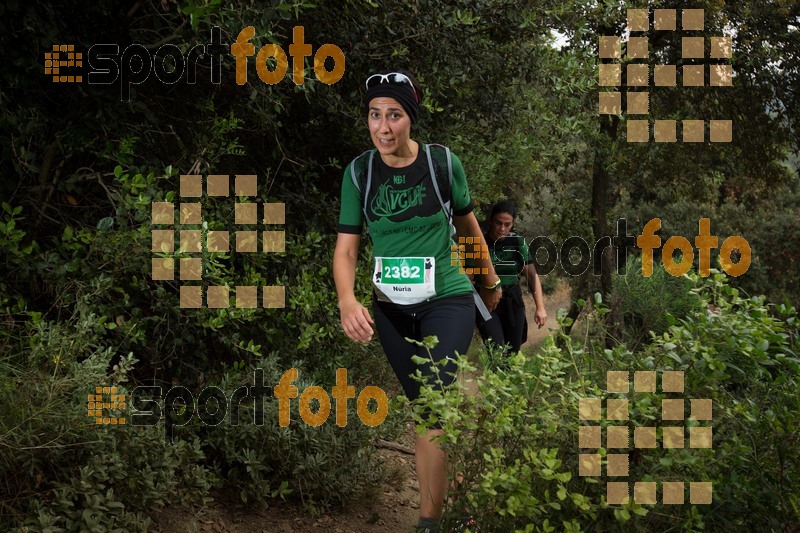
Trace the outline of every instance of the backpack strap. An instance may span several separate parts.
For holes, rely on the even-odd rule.
[[[437,144],[423,144],[426,155],[435,193],[451,227],[451,235],[455,235],[455,227],[453,223],[452,190],[453,176],[451,152],[447,147]],[[354,159],[350,167],[350,175],[354,186],[361,194],[363,202],[362,209],[366,222],[367,218],[368,197],[371,186],[373,170],[373,164],[376,148],[364,152]],[[434,150],[443,152],[443,157],[437,156],[437,160],[445,159],[447,165],[449,197],[445,200],[439,182],[441,176],[437,174],[432,154]]]
[[[350,167],[351,179],[355,188],[361,193],[363,202],[362,209],[364,216],[364,222],[366,225],[367,217],[367,200],[372,178],[373,165],[372,165],[376,149],[372,149],[364,152],[354,159]],[[366,164],[364,161],[366,158]]]
[[[453,223],[452,190],[453,177],[452,166],[452,160],[450,150],[446,146],[435,144],[424,145],[435,192],[445,214],[448,220],[448,223],[451,229],[451,238],[456,234],[456,229]],[[449,191],[449,196],[445,202],[438,181],[440,179],[435,170],[432,153],[434,149],[444,151],[444,157],[447,164]]]
[[[372,180],[373,166],[373,162],[375,150],[371,150],[369,156],[367,166],[366,180],[362,196],[363,200],[362,210],[363,209],[365,224],[367,220],[367,214],[368,196]]]
[[[436,195],[448,219],[450,227],[450,236],[452,244],[456,242],[455,238],[457,231],[453,222],[452,190],[453,180],[452,160],[451,153],[448,147],[437,144],[426,145],[427,157]],[[433,150],[442,151],[446,162],[448,175],[448,189],[449,195],[445,202],[439,186],[439,176],[436,174],[433,162]],[[474,284],[472,288],[474,302],[479,313],[484,321],[490,320],[492,316],[477,291]],[[442,163],[441,152],[435,157],[441,166]]]

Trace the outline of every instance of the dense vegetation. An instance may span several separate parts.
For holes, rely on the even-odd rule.
[[[707,279],[692,276],[675,283],[684,289],[682,300],[665,313],[657,298],[671,289],[672,280],[664,277],[642,283],[641,273],[632,269],[616,282],[633,281],[632,293],[650,305],[622,305],[631,316],[644,320],[655,309],[661,309],[666,323],[633,350],[633,334],[613,349],[605,348],[603,316],[609,312],[598,293],[585,322],[585,334],[546,342],[541,351],[529,357],[518,356],[508,371],[486,371],[477,378],[478,395],[467,395],[462,387],[443,395],[429,388],[425,404],[436,410],[445,430],[445,447],[457,466],[460,482],[445,517],[452,524],[467,512],[490,531],[667,531],[676,528],[689,531],[732,531],[749,525],[759,530],[782,531],[798,522],[798,431],[800,368],[797,310],[789,306],[767,307],[763,297],[745,298],[718,273]],[[711,449],[690,449],[691,429],[687,429],[683,447],[619,450],[608,444],[606,428],[602,430],[602,449],[580,449],[580,453],[600,453],[604,459],[609,454],[628,453],[628,478],[578,476],[579,426],[599,425],[606,427],[621,424],[604,418],[604,422],[579,421],[578,398],[603,398],[628,398],[630,420],[623,424],[636,428],[684,424],[662,421],[662,399],[678,397],[712,399],[713,423],[687,419],[686,428],[712,425]],[[629,504],[608,505],[605,481],[684,482],[689,503],[689,482],[712,482],[714,497],[712,505],[642,505],[634,501],[632,485]],[[654,392],[607,393],[606,371],[625,371],[632,383],[635,371],[656,371],[659,385]],[[661,371],[684,371],[685,389],[682,395],[661,392]],[[462,370],[476,370],[467,360],[461,360]],[[663,503],[661,484],[655,496]],[[692,402],[685,400],[687,414]]]
[[[576,304],[563,324],[568,331],[589,299],[588,325],[504,373],[486,373],[479,398],[431,399],[461,407],[451,422],[483,421],[479,429],[466,423],[463,441],[448,443],[468,474],[451,510],[486,509],[481,519],[500,528],[583,527],[632,521],[642,529],[665,528],[676,519],[686,528],[728,530],[741,524],[768,523],[776,530],[798,521],[798,341],[795,305],[800,301],[800,184],[797,171],[800,49],[800,2],[789,0],[735,2],[700,1],[709,34],[733,33],[735,87],[653,90],[650,113],[656,118],[732,118],[732,144],[627,144],[623,116],[597,116],[597,35],[623,35],[626,4],[612,1],[320,2],[167,1],[8,3],[0,4],[0,166],[0,527],[26,525],[38,530],[145,529],[152,510],[167,503],[201,504],[215,487],[235,488],[243,502],[265,504],[277,497],[296,498],[313,512],[349,503],[373,491],[382,473],[371,440],[393,434],[402,421],[399,407],[377,428],[365,427],[351,410],[347,427],[278,426],[275,402],[267,402],[264,425],[212,426],[168,418],[154,427],[95,426],[85,411],[96,386],[186,388],[195,395],[210,385],[229,391],[252,383],[254,369],[264,369],[264,384],[276,384],[286,368],[299,368],[298,388],[335,382],[335,369],[345,366],[355,388],[393,382],[377,344],[356,346],[341,334],[330,268],[342,168],[369,143],[360,112],[364,78],[379,69],[403,67],[417,74],[424,88],[424,114],[415,137],[447,144],[463,159],[479,210],[508,195],[524,207],[520,225],[526,236],[549,235],[558,243],[575,234],[590,242],[612,233],[615,219],[626,218],[633,235],[653,216],[663,219],[662,237],[696,235],[699,218],[711,218],[713,234],[747,237],[754,253],[750,270],[739,279],[670,278],[661,272],[648,281],[635,273],[571,278]],[[599,488],[577,477],[576,397],[599,394],[605,369],[686,369],[688,396],[714,398],[720,422],[713,451],[643,456],[634,472],[669,472],[716,483],[715,506],[676,509],[605,506]],[[203,275],[208,284],[286,285],[286,310],[179,309],[178,282],[151,280],[150,204],[175,199],[181,174],[258,174],[260,202],[284,202],[287,214],[285,254],[206,254]],[[346,75],[333,86],[316,81],[308,58],[304,84],[261,82],[251,60],[247,85],[237,85],[231,56],[220,64],[221,84],[212,83],[209,57],[200,60],[196,83],[163,84],[154,76],[131,88],[130,101],[120,100],[120,85],[53,83],[42,73],[44,54],[64,42],[84,51],[97,43],[141,44],[154,55],[165,44],[175,45],[185,57],[196,44],[209,43],[214,26],[228,45],[246,25],[256,28],[255,49],[274,42],[289,50],[294,26],[303,26],[307,43],[339,45],[347,58]],[[206,229],[228,229],[234,214],[233,202],[202,198]],[[681,45],[677,34],[649,33],[655,62],[678,63]],[[638,405],[637,422],[651,419],[656,395]],[[486,417],[510,399],[505,417]],[[678,2],[658,1],[652,7],[682,9]],[[359,294],[368,297],[368,278],[359,278]],[[523,469],[498,479],[506,467]],[[553,30],[569,42],[556,44]]]

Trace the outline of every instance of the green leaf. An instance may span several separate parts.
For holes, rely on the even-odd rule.
[[[436,335],[432,335],[424,338],[423,341],[424,346],[429,349],[433,349],[438,343],[438,338]]]
[[[631,517],[630,512],[626,509],[615,509],[614,514],[617,520],[621,522],[625,522],[629,521]]]
[[[411,358],[412,362],[413,362],[418,365],[426,364],[430,362],[427,358],[421,357],[417,355],[412,355]]]
[[[105,217],[100,220],[97,225],[97,229],[100,231],[108,231],[113,227],[114,223],[114,219],[111,217]]]

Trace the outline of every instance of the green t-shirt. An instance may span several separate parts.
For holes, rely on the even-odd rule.
[[[376,258],[429,257],[434,258],[435,295],[430,300],[471,292],[472,288],[467,277],[458,272],[459,266],[451,264],[451,231],[445,214],[435,192],[424,147],[422,143],[416,160],[406,167],[396,168],[387,166],[376,152],[373,162],[373,171],[367,206],[368,218],[366,222],[373,245],[373,267]],[[352,161],[345,170],[341,192],[341,209],[337,231],[341,233],[361,234],[364,223],[363,202],[361,193],[353,182],[351,171]],[[450,195],[454,215],[467,215],[473,208],[463,167],[459,159],[451,153],[453,174],[452,190]],[[447,182],[446,174],[438,183]],[[373,278],[381,275],[374,271]]]
[[[484,234],[484,238],[489,250],[490,257],[496,272],[500,278],[502,287],[509,287],[518,283],[518,276],[523,273],[525,265],[533,263],[528,247],[523,237],[512,232],[506,237],[492,241],[489,239],[488,234]],[[467,259],[466,262],[468,267],[474,266],[474,262]]]

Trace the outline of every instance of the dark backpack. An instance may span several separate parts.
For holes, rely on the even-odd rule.
[[[451,198],[453,174],[451,153],[448,147],[437,144],[422,144],[426,154],[435,192],[442,208],[446,215],[451,229],[451,236],[455,235],[455,227],[453,223],[453,210]],[[368,219],[367,212],[368,196],[372,181],[373,162],[377,149],[373,149],[364,152],[353,160],[351,167],[351,178],[354,186],[361,193],[362,201],[362,209],[366,223]]]

